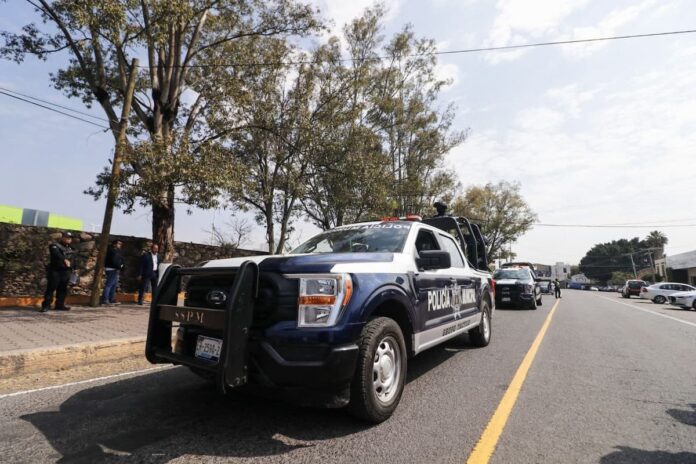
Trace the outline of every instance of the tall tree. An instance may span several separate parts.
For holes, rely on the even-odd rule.
[[[636,237],[629,239],[620,239],[594,245],[580,261],[580,269],[588,277],[602,281],[612,280],[612,273],[618,272],[629,273],[633,276],[634,265],[637,272],[648,269],[652,275],[653,260],[662,253],[654,253],[655,248],[662,249],[668,240],[665,234],[659,231],[651,231],[643,241]]]
[[[451,207],[454,214],[466,217],[475,222],[482,223],[483,231],[487,238],[487,253],[491,260],[505,257],[504,245],[513,243],[522,235],[529,230],[537,219],[536,215],[521,195],[519,183],[511,183],[502,181],[496,184],[489,183],[483,186],[472,186],[468,188],[463,196],[456,197]]]
[[[612,278],[612,273],[617,272],[632,273],[634,262],[638,266],[636,253],[645,248],[644,243],[636,237],[629,240],[625,239],[614,240],[609,242],[594,245],[585,255],[580,262],[580,269],[587,277],[601,281],[606,281]],[[634,258],[632,263],[632,255]]]
[[[452,129],[456,108],[451,104],[440,110],[438,106],[439,94],[449,81],[437,78],[435,68],[437,63],[435,42],[431,39],[416,38],[411,26],[407,26],[387,43],[383,52],[386,56],[375,78],[376,84],[374,106],[369,115],[370,122],[380,137],[382,145],[390,159],[393,176],[392,198],[399,214],[408,213],[421,214],[431,206],[434,198],[453,191],[457,184],[455,174],[443,168],[444,156],[454,147],[466,140],[467,132]]]
[[[306,194],[302,203],[305,212],[316,225],[325,229],[346,223],[373,218],[382,215],[411,213],[422,214],[436,198],[452,193],[458,184],[455,175],[443,167],[444,158],[451,148],[463,142],[467,131],[452,130],[454,108],[451,104],[440,110],[438,100],[440,91],[447,82],[436,77],[433,40],[417,38],[410,27],[406,27],[385,43],[380,26],[385,11],[379,6],[370,9],[344,27],[342,41],[335,37],[315,53],[314,61],[324,63],[317,75],[322,89],[344,89],[337,98],[330,100],[324,117],[316,121],[319,143],[311,161]]]
[[[383,150],[379,136],[369,125],[367,116],[372,107],[375,71],[378,65],[378,26],[381,15],[381,9],[367,10],[364,15],[344,27],[344,37],[348,55],[352,59],[346,62],[342,56],[341,41],[335,37],[314,53],[314,61],[322,63],[317,70],[318,99],[324,107],[323,116],[317,120],[316,132],[318,136],[313,148],[307,183],[307,190],[302,202],[305,213],[317,226],[326,229],[384,214],[391,207],[388,196],[391,189],[389,159]]]
[[[314,122],[322,111],[314,97],[316,85],[314,67],[307,64],[293,66],[294,62],[306,60],[304,54],[296,53],[287,41],[267,39],[265,45],[256,47],[253,56],[257,62],[277,62],[277,66],[258,66],[239,71],[233,69],[225,72],[238,75],[219,76],[221,84],[234,86],[240,80],[244,87],[230,91],[227,87],[221,91],[224,96],[211,121],[214,132],[221,134],[219,148],[228,157],[224,168],[228,172],[240,171],[244,180],[229,191],[230,198],[241,207],[255,211],[257,222],[265,228],[269,253],[280,253],[284,250],[300,200],[304,194],[311,147],[314,142]],[[235,107],[238,111],[233,112],[225,111],[225,107]]]
[[[646,246],[652,248],[656,248],[663,249],[668,242],[668,238],[663,232],[655,230],[650,232],[643,241]]]
[[[237,51],[244,49],[241,45],[267,38],[306,34],[317,29],[318,23],[311,7],[292,0],[250,0],[242,2],[226,0],[25,0],[34,7],[42,22],[25,25],[20,34],[1,32],[4,43],[0,50],[2,56],[21,62],[28,53],[44,60],[52,53],[64,51],[69,54],[69,63],[51,75],[53,85],[70,97],[81,98],[86,105],[98,104],[107,116],[114,138],[118,131],[117,109],[125,96],[131,56],[146,56],[147,63],[138,79],[139,85],[133,105],[134,117],[130,152],[121,177],[123,188],[119,203],[129,212],[136,202],[152,207],[153,239],[159,244],[165,259],[172,259],[173,253],[175,203],[207,207],[215,204],[218,191],[228,179],[217,175],[219,163],[218,152],[205,146],[212,140],[210,136],[197,137],[205,128],[204,118],[210,103],[218,97],[216,85],[202,71],[210,66],[240,63],[246,58],[243,54],[225,56],[225,61],[211,62],[212,52],[231,44],[239,44]],[[98,177],[97,186],[89,192],[98,196],[103,193],[110,174],[106,171]]]

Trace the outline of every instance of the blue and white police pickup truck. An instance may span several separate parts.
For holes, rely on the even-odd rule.
[[[169,267],[162,279],[150,313],[146,352],[149,362],[181,364],[214,381],[222,392],[246,384],[302,391],[306,397],[327,398],[321,402],[331,406],[346,406],[357,417],[376,423],[388,419],[398,405],[405,383],[408,359],[429,348],[466,333],[471,344],[485,348],[491,340],[491,319],[495,308],[491,275],[470,265],[464,237],[456,237],[444,230],[462,233],[454,218],[434,220],[438,227],[420,221],[388,220],[353,224],[322,232],[286,255],[214,260],[193,268]]]

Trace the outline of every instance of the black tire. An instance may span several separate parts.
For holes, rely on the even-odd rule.
[[[478,347],[486,347],[490,342],[492,331],[491,317],[490,306],[486,300],[483,300],[481,306],[482,320],[479,326],[469,331],[469,338],[473,346]],[[485,324],[487,324],[487,331]]]
[[[538,306],[542,306],[543,300],[542,301],[542,297],[540,294],[539,299],[536,300],[536,305]]]
[[[666,298],[662,295],[658,295],[651,301],[656,304],[664,304],[666,300]]]
[[[368,322],[363,329],[358,343],[359,349],[359,355],[353,380],[351,384],[351,396],[348,408],[351,414],[363,420],[373,423],[383,422],[391,416],[399,403],[405,383],[407,364],[407,354],[403,334],[398,324],[390,318],[380,317]],[[383,370],[393,366],[395,370],[393,383],[387,388],[375,386],[375,382],[381,375],[375,369]],[[379,359],[386,359],[385,364],[375,367]],[[380,358],[379,351],[385,353]],[[392,350],[391,355],[385,347]]]
[[[626,294],[623,294],[622,292],[622,297],[625,298],[629,298],[630,296]]]
[[[692,303],[692,309],[696,311],[696,299],[694,299],[694,301]]]

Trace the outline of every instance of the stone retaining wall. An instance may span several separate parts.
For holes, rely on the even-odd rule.
[[[0,223],[0,297],[29,296],[38,296],[43,294],[46,282],[45,271],[48,260],[48,245],[60,237],[61,231],[57,229]],[[72,246],[76,251],[78,257],[74,260],[80,275],[80,282],[69,291],[74,295],[89,295],[93,276],[93,271],[97,257],[97,240],[100,234],[75,231]],[[175,242],[175,263],[184,266],[192,266],[206,260],[232,257],[260,255],[265,253],[260,251],[230,248],[183,242]],[[122,274],[119,292],[133,292],[137,290],[137,274],[139,259],[143,251],[149,247],[150,239],[128,236],[112,235],[111,240],[118,238],[123,240],[123,254],[126,259],[126,268]]]

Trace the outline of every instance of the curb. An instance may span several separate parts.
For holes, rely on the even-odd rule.
[[[59,371],[67,368],[116,361],[136,356],[144,357],[145,347],[145,337],[130,338],[110,340],[102,342],[93,342],[45,348],[8,351],[0,354],[0,379],[26,374],[47,371]]]

